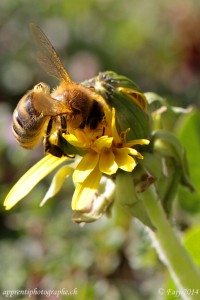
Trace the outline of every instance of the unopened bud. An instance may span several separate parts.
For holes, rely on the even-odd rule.
[[[127,140],[139,139],[143,138],[148,139],[151,133],[151,117],[148,111],[148,104],[144,94],[140,91],[138,87],[128,78],[110,71],[101,73],[96,77],[82,83],[83,85],[94,88],[96,92],[100,94],[105,100],[110,107],[114,107],[116,111],[116,122],[119,133],[125,131],[128,129],[130,129],[127,135]]]

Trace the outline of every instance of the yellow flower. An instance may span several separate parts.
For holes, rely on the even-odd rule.
[[[73,174],[73,180],[76,185],[76,189],[72,199],[72,210],[87,210],[91,199],[93,198],[98,187],[102,174],[111,175],[115,174],[119,168],[127,172],[132,172],[137,164],[136,158],[143,159],[143,157],[137,150],[132,148],[134,146],[138,144],[143,145],[149,144],[149,141],[145,139],[134,140],[126,142],[126,133],[121,134],[121,136],[118,134],[115,122],[115,109],[112,109],[112,116],[110,120],[108,118],[108,128],[110,128],[111,136],[105,135],[102,136],[93,141],[87,139],[83,134],[82,138],[76,138],[76,136],[71,134],[65,136],[67,141],[77,147],[82,148],[88,151],[77,166]]]
[[[126,142],[126,132],[118,133],[115,121],[115,110],[113,107],[112,112],[106,111],[106,122],[98,127],[96,131],[91,131],[79,129],[73,130],[68,134],[63,134],[63,137],[72,145],[83,150],[85,154],[80,161],[77,159],[74,161],[64,155],[61,159],[50,154],[46,156],[35,165],[25,174],[21,178],[11,190],[5,200],[4,204],[7,210],[11,208],[31,191],[35,185],[56,168],[66,161],[68,164],[63,166],[58,170],[53,179],[50,187],[41,204],[42,205],[51,197],[55,195],[59,191],[65,180],[69,175],[73,173],[73,180],[76,186],[72,201],[72,210],[87,212],[90,209],[91,203],[97,193],[97,191],[101,178],[103,174],[110,176],[116,173],[120,169],[127,172],[132,172],[137,164],[137,159],[143,159],[143,157],[133,146],[140,144],[141,145],[145,145],[149,144],[149,141],[145,139],[133,140]]]

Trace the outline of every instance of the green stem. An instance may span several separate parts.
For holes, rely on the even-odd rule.
[[[200,288],[200,273],[198,269],[194,263],[184,247],[181,243],[177,235],[173,229],[170,225],[167,219],[163,209],[160,203],[157,198],[156,194],[152,188],[148,188],[142,195],[143,201],[144,204],[150,219],[152,223],[156,228],[156,232],[150,231],[154,241],[154,245],[157,251],[160,258],[167,267],[170,273],[176,284],[179,291],[183,291],[181,295],[183,299],[197,300],[200,299],[198,292]],[[190,289],[194,290],[193,295],[187,295],[187,291]],[[195,295],[195,290],[197,292]]]

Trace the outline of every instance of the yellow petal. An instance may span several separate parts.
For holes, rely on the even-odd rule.
[[[73,133],[67,134],[63,134],[63,137],[71,144],[76,147],[82,148],[86,148],[90,147],[91,141],[92,140],[88,139],[88,135],[84,134],[86,133],[82,131],[84,130],[79,129],[75,129],[74,128]]]
[[[136,149],[130,148],[125,148],[127,147],[123,148],[123,149],[127,149],[127,150],[129,154],[137,157],[138,158],[143,159],[143,157]]]
[[[76,147],[78,143],[78,140],[75,135],[71,134],[63,134],[63,136],[68,142],[73,144],[73,142]]]
[[[139,144],[140,145],[147,145],[151,142],[149,140],[145,139],[138,139],[134,140],[131,140],[123,145],[127,147],[132,147]]]
[[[102,136],[101,137],[97,139],[94,143],[94,145],[98,150],[102,150],[104,148],[110,148],[112,146],[113,138],[114,137]]]
[[[40,181],[45,177],[52,171],[62,163],[69,158],[65,157],[59,158],[49,154],[42,159],[37,163],[23,175],[10,191],[7,196],[4,202],[4,205],[6,209],[7,210],[11,209],[14,205],[27,195],[35,186]]]
[[[85,146],[85,142],[81,141],[80,140],[79,138],[72,134],[63,134],[63,137],[72,145],[76,147],[83,148]]]
[[[127,148],[116,148],[114,151],[115,156],[115,160],[119,168],[127,172],[132,172],[134,168],[135,168],[137,164],[134,158],[129,155],[129,149]]]
[[[40,206],[43,206],[49,198],[53,197],[54,196],[59,192],[62,187],[67,176],[68,176],[72,173],[74,169],[70,167],[66,166],[64,166],[60,168],[54,176],[50,186],[48,190],[41,203],[40,202]]]
[[[144,94],[140,92],[135,90],[135,89],[124,87],[118,87],[117,90],[127,95],[132,98],[132,99],[142,110],[146,111],[148,106],[148,103],[146,98]]]
[[[75,191],[73,195],[72,202],[72,209],[75,210],[85,210],[90,206],[90,202],[92,199],[99,185],[99,184],[102,174],[99,170],[97,166],[90,174],[83,183],[78,183],[76,187]]]
[[[115,157],[112,151],[109,149],[104,151],[100,154],[99,167],[100,171],[108,175],[111,175],[117,172],[118,166],[116,162],[115,161]]]
[[[86,178],[93,170],[96,166],[98,162],[99,158],[99,156],[96,152],[92,151],[91,151],[84,155],[84,156],[80,162],[77,166],[76,169],[73,174],[73,181],[77,183],[79,182],[83,182]]]
[[[115,184],[111,179],[104,176],[102,176],[98,188],[97,192],[93,193],[90,198],[91,200],[89,204],[84,210],[80,211],[80,210],[75,212],[73,216],[73,221],[80,223],[85,222],[83,223],[87,223],[92,222],[97,220],[106,212],[108,208],[112,203],[114,199],[115,189]]]
[[[117,143],[121,143],[122,141],[119,135],[116,127],[115,116],[115,110],[116,109],[112,108],[112,126],[111,124],[112,128],[112,136],[114,137],[114,141]]]

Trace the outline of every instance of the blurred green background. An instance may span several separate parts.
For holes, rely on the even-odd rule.
[[[39,204],[51,180],[51,175],[36,187],[25,199],[10,211],[4,211],[3,201],[9,190],[25,171],[43,156],[42,146],[30,152],[22,149],[14,141],[11,129],[12,111],[25,92],[41,81],[48,83],[53,87],[58,83],[43,72],[36,61],[36,51],[28,27],[30,22],[36,22],[47,35],[59,54],[68,72],[74,81],[82,81],[96,75],[101,71],[111,70],[129,77],[139,85],[143,92],[152,91],[162,95],[173,105],[185,107],[194,103],[198,108],[200,100],[200,4],[198,0],[139,1],[101,0],[46,0],[42,1],[12,0],[0,0],[0,166],[1,196],[0,217],[0,290],[25,290],[37,288],[47,290],[72,290],[77,287],[78,294],[73,296],[49,296],[49,300],[60,299],[108,299],[122,300],[162,299],[158,292],[159,287],[167,287],[168,274],[153,250],[144,228],[131,220],[120,212],[114,210],[110,219],[105,217],[94,223],[81,227],[71,221],[72,214],[70,206],[70,200],[73,190],[72,185],[69,181],[56,198],[51,200],[43,207],[39,209]],[[192,165],[192,173],[198,193],[192,196],[181,188],[179,192],[180,204],[174,205],[178,228],[185,230],[198,223],[200,209],[198,176],[199,172],[199,116],[198,111],[191,117],[184,119],[176,132],[188,150],[189,160]],[[31,299],[47,299],[43,296],[33,295]],[[21,296],[13,299],[29,299]]]

